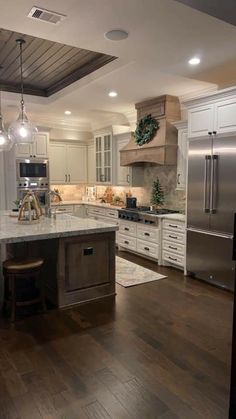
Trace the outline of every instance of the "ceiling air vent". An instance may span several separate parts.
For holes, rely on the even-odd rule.
[[[58,24],[63,20],[64,20],[66,16],[62,14],[44,9],[37,7],[33,7],[30,11],[28,15],[30,18],[43,21],[49,23],[54,24]]]

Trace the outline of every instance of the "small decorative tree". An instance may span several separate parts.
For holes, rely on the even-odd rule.
[[[157,177],[157,179],[153,181],[152,191],[151,196],[151,204],[158,207],[158,206],[162,206],[164,203],[165,195],[164,197],[164,192],[160,183],[159,179]]]

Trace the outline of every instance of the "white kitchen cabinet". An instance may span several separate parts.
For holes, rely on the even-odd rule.
[[[67,162],[66,155],[67,145],[63,143],[50,143],[49,148],[49,166],[50,182],[53,183],[62,184],[66,183],[67,179]]]
[[[112,134],[110,133],[99,134],[99,135],[95,136],[95,145],[96,167],[96,183],[101,184],[112,184]]]
[[[143,166],[121,166],[120,161],[120,150],[126,146],[130,139],[130,133],[129,133],[114,137],[115,150],[114,175],[114,179],[113,184],[117,186],[122,186],[139,187],[143,185],[144,173]]]
[[[236,131],[236,121],[235,117],[236,113],[236,88],[235,87],[214,92],[206,96],[188,100],[183,103],[186,107],[188,111],[188,138],[196,138],[206,136],[210,133],[214,135],[222,135],[226,134],[231,135],[235,135]]]
[[[48,151],[49,137],[48,133],[39,133],[35,134],[35,140],[33,144],[17,144],[15,150],[16,158],[47,158],[48,156]]]
[[[214,130],[215,130],[217,134],[224,133],[228,133],[233,131],[236,132],[236,98],[232,98],[234,99],[224,100],[217,103],[216,102],[215,109],[215,117]]]
[[[87,163],[88,179],[87,179],[89,184],[93,184],[96,183],[96,171],[95,152],[95,144],[93,143],[94,144],[89,144],[87,148]]]
[[[68,182],[74,184],[79,183],[83,183],[87,182],[87,150],[86,146],[82,145],[68,145],[67,148],[67,166]]]
[[[186,246],[185,241],[186,243],[185,234],[185,222],[181,220],[176,220],[169,218],[162,220],[162,265],[180,267],[178,268],[184,269],[185,261]]]
[[[159,238],[159,228],[156,226],[154,227],[141,224],[135,222],[129,221],[120,220],[119,225],[118,244],[120,249],[126,249],[145,256],[152,259],[158,260],[160,258],[159,251],[160,253]]]
[[[181,190],[185,190],[186,186],[187,176],[187,158],[188,142],[187,121],[179,121],[175,123],[172,124],[178,129],[178,143],[177,158],[176,189]]]
[[[72,184],[85,183],[87,180],[87,150],[86,145],[75,144],[59,143],[55,143],[51,142],[49,147],[50,181],[53,184]]]
[[[214,105],[210,104],[209,105],[205,105],[196,107],[189,109],[188,114],[188,137],[191,138],[198,137],[207,136],[210,131],[211,133],[214,129]]]
[[[131,175],[132,177],[131,171],[132,171],[131,167],[127,166],[121,166],[120,163],[120,150],[126,146],[128,142],[128,139],[117,139],[119,138],[115,139],[115,146],[116,154],[115,152],[116,158],[116,166],[117,164],[116,171],[116,185],[119,186],[130,186],[131,182]]]

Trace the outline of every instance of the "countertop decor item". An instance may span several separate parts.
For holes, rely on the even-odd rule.
[[[23,74],[22,47],[25,43],[25,39],[17,39],[16,42],[19,46],[20,52],[19,56],[20,58],[20,66],[21,88],[21,93],[20,112],[17,120],[10,124],[8,132],[10,138],[13,143],[28,144],[33,143],[35,139],[35,135],[38,131],[36,127],[31,124],[27,116],[25,110],[24,99],[24,95]]]
[[[25,196],[23,200],[22,205],[19,212],[18,222],[21,223],[26,224],[30,224],[39,222],[40,218],[42,215],[42,210],[40,206],[39,202],[36,196],[32,191],[29,191]]]
[[[150,113],[139,120],[137,124],[137,127],[134,134],[136,143],[140,146],[150,142],[154,137],[159,128],[159,123],[155,118],[154,119]]]
[[[165,198],[163,189],[160,183],[159,178],[157,178],[157,179],[153,181],[153,183],[151,195],[151,204],[156,207],[162,206],[164,203]]]

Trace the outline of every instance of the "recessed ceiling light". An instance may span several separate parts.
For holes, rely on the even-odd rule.
[[[116,97],[118,95],[117,92],[113,91],[111,91],[107,94],[111,97]]]
[[[104,34],[105,38],[112,41],[120,41],[125,39],[128,38],[128,32],[124,30],[120,29],[117,29],[109,31]]]
[[[190,65],[198,65],[200,62],[201,61],[200,58],[196,57],[191,58],[188,62]]]
[[[63,113],[65,113],[65,115],[71,115],[71,111],[67,110]]]

